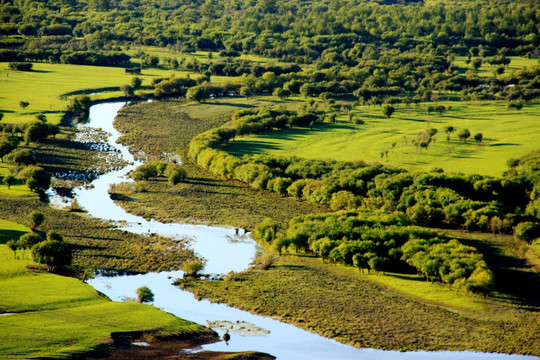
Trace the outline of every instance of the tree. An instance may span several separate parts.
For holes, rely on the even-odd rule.
[[[24,150],[20,149],[22,150],[17,150],[10,153],[6,156],[6,161],[11,164],[15,164],[19,166],[27,165],[31,165],[36,163],[36,159],[28,150]]]
[[[252,92],[250,88],[246,86],[242,86],[240,89],[239,93],[240,95],[245,97],[248,98],[251,96],[252,96]]]
[[[137,77],[133,77],[131,81],[131,85],[133,88],[134,89],[139,89],[142,85],[143,80],[141,78]]]
[[[382,111],[383,115],[384,115],[388,118],[390,118],[395,111],[395,108],[393,106],[389,105],[384,105]]]
[[[475,71],[479,71],[478,70],[482,65],[482,59],[480,58],[476,58],[471,61],[472,66]]]
[[[17,241],[13,240],[9,240],[6,245],[7,245],[8,248],[13,251],[14,255],[14,258],[16,258],[16,252],[19,248],[19,245]]]
[[[62,235],[54,231],[48,231],[46,235],[47,240],[63,241],[64,239]]]
[[[11,186],[17,183],[17,178],[14,176],[10,174],[9,174],[5,176],[3,180],[4,184],[6,184],[8,188],[9,190]]]
[[[72,261],[72,251],[70,246],[66,243],[62,241],[48,240],[37,244],[32,247],[32,256],[35,261],[46,266],[48,271],[52,271],[56,269],[70,266]]]
[[[205,101],[209,96],[208,92],[206,90],[203,86],[193,86],[195,87],[190,87],[187,92],[186,97],[189,100],[196,101],[200,103]]]
[[[198,273],[199,272],[204,268],[204,264],[199,260],[189,260],[182,266],[182,270],[184,271],[184,276],[189,277],[196,277]]]
[[[442,115],[447,109],[444,105],[440,105],[436,107],[437,113],[438,111],[439,116],[443,116]]]
[[[35,245],[42,242],[43,241],[42,237],[35,233],[27,233],[25,234],[24,234],[19,238],[18,243],[19,248],[25,249],[29,249],[33,247]]]
[[[478,133],[473,136],[475,137],[473,137],[476,142],[477,143],[481,143],[483,139],[483,135],[482,133]]]
[[[20,100],[19,105],[23,110],[27,108],[26,107],[30,106],[29,105],[29,102],[27,101],[21,101]]]
[[[164,174],[173,185],[175,185],[182,181],[186,179],[187,175],[187,171],[183,167],[179,165],[174,163],[169,163],[171,164],[168,164]]]
[[[450,139],[451,134],[455,131],[455,128],[452,126],[446,126],[444,130],[447,135],[447,141],[451,140]]]
[[[45,114],[41,113],[35,115],[36,120],[37,120],[43,123],[47,122],[47,118]]]
[[[532,244],[535,239],[540,237],[540,223],[532,222],[522,222],[517,224],[514,230],[514,237],[515,239],[527,242],[528,244]]]
[[[27,185],[31,190],[36,192],[43,191],[49,188],[51,183],[51,178],[50,174],[40,167],[31,165],[32,166],[28,166],[19,172],[18,178],[25,181]]]
[[[2,136],[0,139],[0,158],[2,162],[4,161],[3,157],[6,155],[10,154],[12,151],[16,149],[17,145],[17,143],[7,136]]]
[[[468,138],[469,138],[471,134],[470,133],[468,129],[462,129],[464,130],[460,130],[458,134],[458,138],[459,138],[461,142],[466,143]]]
[[[127,98],[128,97],[134,96],[134,87],[129,84],[125,84],[121,86],[121,90]]]
[[[43,223],[45,219],[45,215],[42,213],[36,210],[34,210],[29,214],[28,219],[29,219],[31,223],[30,227],[33,231]]]
[[[149,287],[145,286],[141,286],[136,290],[137,296],[139,303],[151,302],[154,301],[154,294]]]

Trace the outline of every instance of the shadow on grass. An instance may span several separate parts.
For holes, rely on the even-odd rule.
[[[236,103],[224,102],[210,102],[212,103],[207,103],[208,105],[219,106],[227,106],[241,108],[253,108],[259,106],[255,104]]]
[[[16,230],[0,229],[0,244],[6,244],[8,241],[13,240],[17,240],[23,235],[27,233],[22,231]]]
[[[492,270],[495,277],[496,291],[511,298],[511,301],[522,305],[540,308],[540,286],[538,276],[530,272],[526,260],[504,254],[501,249],[493,244],[486,241],[477,241],[466,239],[459,239],[463,244],[475,247],[484,255],[484,258]]]

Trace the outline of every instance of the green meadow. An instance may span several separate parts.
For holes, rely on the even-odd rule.
[[[505,69],[505,71],[502,77],[505,77],[511,74],[513,71],[521,69],[529,66],[538,65],[539,62],[538,59],[531,59],[523,57],[513,56],[508,56],[511,62]],[[453,65],[458,67],[458,70],[460,73],[464,73],[469,70],[473,70],[472,64],[466,64],[467,56],[457,56],[454,61]],[[493,71],[500,65],[491,65],[484,61],[481,66],[478,70],[478,75],[482,77],[494,77]]]
[[[77,279],[56,275],[36,270],[36,264],[31,261],[29,251],[17,251],[17,259],[4,243],[11,239],[15,239],[30,230],[24,226],[4,220],[0,220],[0,287],[2,291],[0,302],[0,313],[9,315],[0,316],[0,351],[3,359],[19,358],[66,358],[73,354],[87,352],[109,341],[112,332],[147,331],[152,333],[185,336],[201,334],[209,335],[210,331],[196,324],[175,317],[152,306],[133,303],[112,302],[90,286]]]
[[[447,107],[453,107],[440,116],[436,113],[427,114],[425,105],[410,109],[400,106],[390,118],[384,118],[379,107],[361,106],[352,111],[353,118],[363,120],[366,124],[356,125],[349,122],[349,115],[340,113],[335,124],[326,123],[316,124],[313,130],[306,128],[295,128],[238,138],[224,147],[225,150],[237,156],[256,153],[282,155],[318,159],[331,159],[348,161],[361,160],[368,162],[379,162],[414,169],[429,170],[436,167],[452,172],[477,173],[491,175],[499,175],[507,168],[506,161],[511,158],[516,158],[538,147],[540,136],[540,103],[528,104],[520,111],[508,111],[504,102],[470,103],[458,102],[443,104]],[[430,127],[438,130],[434,140],[425,151],[416,148],[411,142],[417,138],[419,132],[425,131]],[[462,129],[469,129],[471,136],[466,143],[461,143],[456,134]],[[457,130],[450,135],[449,142],[444,129],[448,126],[452,126]],[[482,133],[484,140],[477,144],[472,137],[477,133]]]

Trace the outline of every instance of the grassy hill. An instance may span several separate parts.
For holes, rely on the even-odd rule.
[[[162,311],[152,306],[135,303],[126,303],[112,302],[90,286],[76,279],[38,271],[28,251],[17,251],[17,259],[4,243],[31,230],[24,226],[4,220],[0,220],[0,287],[2,294],[0,301],[0,313],[5,315],[0,317],[0,355],[3,359],[20,358],[67,357],[72,354],[90,351],[103,344],[110,342],[111,332],[145,331],[186,337],[213,334],[210,330]]]
[[[440,116],[435,113],[428,115],[425,109],[427,105],[410,109],[400,106],[389,120],[383,116],[379,107],[361,106],[350,112],[354,119],[362,119],[366,124],[356,125],[349,122],[349,115],[343,113],[338,115],[336,124],[317,124],[313,130],[306,128],[295,128],[239,138],[225,146],[225,150],[237,156],[256,153],[303,157],[354,161],[381,162],[413,169],[429,170],[435,167],[442,167],[445,171],[499,175],[507,168],[506,163],[508,159],[518,157],[538,147],[538,139],[540,135],[540,104],[532,104],[525,107],[520,111],[510,111],[506,109],[506,104],[501,102],[475,103],[449,103],[442,103],[453,108]],[[437,129],[437,134],[427,150],[419,150],[411,142],[416,139],[419,132],[426,131],[427,127]],[[462,129],[468,129],[472,135],[466,143],[460,143],[456,134]],[[456,130],[450,137],[448,142],[444,128],[452,125]],[[484,138],[482,143],[477,143],[471,138],[477,133],[482,133]],[[380,155],[388,150],[388,157]]]

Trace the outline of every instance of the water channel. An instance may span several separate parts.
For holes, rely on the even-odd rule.
[[[358,349],[320,336],[271,318],[259,316],[222,304],[215,304],[205,300],[197,301],[193,295],[172,285],[173,280],[183,276],[181,271],[165,272],[109,277],[99,276],[89,281],[91,285],[108,296],[113,300],[122,301],[129,297],[134,297],[136,288],[144,285],[149,286],[155,295],[155,306],[180,317],[204,325],[216,322],[223,326],[213,329],[221,335],[225,332],[223,325],[228,327],[232,339],[227,343],[222,341],[193,350],[236,351],[259,351],[269,353],[281,360],[372,359],[382,360],[405,359],[427,359],[431,360],[456,359],[533,359],[529,356],[480,353],[466,351],[458,352],[445,351],[441,352],[401,352],[370,349]],[[113,119],[124,103],[105,103],[91,106],[89,123],[80,126],[84,132],[84,127],[99,128],[111,134],[107,142],[130,164],[122,169],[110,172],[94,180],[90,186],[76,189],[75,194],[78,204],[94,217],[115,222],[121,229],[139,234],[154,233],[178,239],[188,237],[192,240],[188,243],[198,255],[206,259],[205,273],[219,274],[246,269],[256,253],[257,245],[246,235],[238,236],[232,228],[216,227],[170,223],[165,224],[129,214],[111,200],[108,193],[109,186],[130,180],[125,175],[140,164],[125,146],[115,143],[120,135],[113,127]]]

